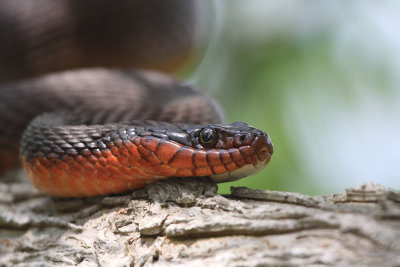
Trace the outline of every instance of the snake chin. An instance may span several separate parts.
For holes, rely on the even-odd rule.
[[[240,168],[233,171],[221,174],[218,174],[209,176],[209,178],[213,181],[218,183],[223,182],[228,182],[235,181],[242,178],[256,173],[262,170],[268,164],[271,154],[270,156],[269,152],[265,159],[255,164],[247,164]]]

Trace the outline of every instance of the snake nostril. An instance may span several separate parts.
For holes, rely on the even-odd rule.
[[[254,137],[248,134],[239,134],[234,137],[234,145],[237,147],[248,145],[250,145],[252,142],[254,138]]]

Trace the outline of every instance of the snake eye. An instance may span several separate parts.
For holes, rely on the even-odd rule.
[[[199,140],[200,144],[205,148],[212,148],[217,142],[217,134],[214,129],[207,127],[203,129],[202,129],[201,133],[200,131]]]

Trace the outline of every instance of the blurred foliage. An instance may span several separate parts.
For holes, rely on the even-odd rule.
[[[224,45],[229,45],[228,69],[224,77],[219,77],[223,80],[221,88],[218,88],[214,94],[224,108],[227,122],[242,121],[266,131],[272,139],[275,149],[271,162],[264,170],[250,177],[236,181],[219,185],[219,193],[229,193],[229,186],[245,186],[263,189],[300,191],[305,193],[314,194],[319,191],[307,178],[301,167],[301,163],[293,152],[296,146],[287,135],[288,126],[284,125],[282,116],[286,114],[282,99],[287,88],[286,82],[301,78],[305,66],[313,60],[318,60],[319,65],[324,53],[324,48],[326,44],[323,39],[312,43],[314,45],[302,45],[292,40],[278,38],[267,42],[253,44],[248,42],[243,44],[227,43],[227,38],[222,40],[222,44],[218,44],[217,51],[227,49]],[[207,88],[207,81],[203,87],[201,79],[198,86]]]
[[[225,109],[227,121],[244,121],[266,131],[274,142],[275,151],[269,165],[261,172],[245,179],[220,185],[220,193],[228,193],[230,186],[245,186],[262,189],[298,191],[311,194],[316,194],[318,190],[307,177],[301,166],[301,162],[293,152],[296,148],[296,143],[292,143],[287,133],[291,126],[285,125],[283,117],[286,113],[283,98],[288,88],[287,82],[301,78],[306,66],[314,59],[321,59],[323,55],[323,49],[326,44],[323,40],[319,42],[313,42],[312,46],[306,45],[302,46],[295,42],[283,39],[279,39],[268,42],[249,45],[239,45],[232,48],[228,74],[224,81],[224,87],[215,94]]]
[[[400,49],[395,45],[400,42],[398,35],[396,5],[384,0],[383,4],[358,2],[288,1],[279,2],[250,0],[245,2],[237,1],[224,2],[222,24],[216,23],[216,30],[205,60],[195,72],[192,81],[201,88],[207,91],[219,101],[225,111],[227,122],[242,121],[266,131],[271,137],[275,150],[269,165],[259,173],[238,181],[219,185],[219,193],[229,193],[229,186],[246,186],[255,188],[301,192],[313,195],[340,192],[346,187],[358,185],[371,180],[387,186],[399,187],[398,174],[400,170],[398,159],[400,126],[398,122],[400,88],[398,76]]]
[[[266,32],[264,37],[249,41],[243,29],[230,14],[231,9],[237,2],[225,6],[226,12],[217,42],[212,45],[210,54],[197,73],[196,85],[206,90],[218,100],[224,108],[228,122],[242,121],[266,131],[272,139],[275,151],[268,166],[258,174],[233,182],[219,185],[219,193],[229,193],[229,186],[246,186],[254,188],[300,192],[313,195],[327,193],[355,184],[359,185],[360,178],[343,182],[352,172],[335,181],[337,175],[334,171],[339,160],[334,158],[337,151],[329,154],[332,147],[336,149],[335,142],[341,143],[341,138],[348,143],[349,155],[353,155],[351,150],[360,150],[357,146],[351,147],[353,140],[357,140],[359,133],[364,131],[361,124],[359,129],[350,127],[358,125],[359,121],[370,117],[367,113],[357,116],[355,111],[364,104],[362,98],[365,94],[375,100],[370,90],[379,91],[379,95],[386,97],[392,95],[387,86],[392,82],[386,64],[367,64],[371,60],[362,53],[353,48],[350,55],[341,58],[337,55],[338,45],[332,24],[329,28],[321,27],[302,36],[296,34],[296,29],[288,32]],[[360,144],[361,148],[369,143],[367,134]],[[337,125],[338,134],[325,132]],[[362,170],[367,163],[359,160],[357,168]],[[356,151],[355,156],[364,152]],[[329,185],[336,184],[333,190]],[[316,161],[310,163],[310,157]],[[305,7],[308,1],[303,1]],[[334,160],[330,164],[331,156]]]

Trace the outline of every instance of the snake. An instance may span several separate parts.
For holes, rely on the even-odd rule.
[[[0,8],[0,100],[0,175],[22,164],[34,186],[40,191],[51,196],[66,197],[88,197],[121,193],[142,188],[157,181],[174,177],[207,177],[215,182],[225,182],[237,180],[259,171],[267,165],[273,153],[273,145],[267,133],[243,122],[225,123],[223,113],[219,104],[207,94],[188,83],[174,77],[173,73],[189,62],[196,44],[196,26],[201,17],[198,13],[199,1],[125,0],[118,1],[96,0],[77,1],[73,0],[4,0]]]

